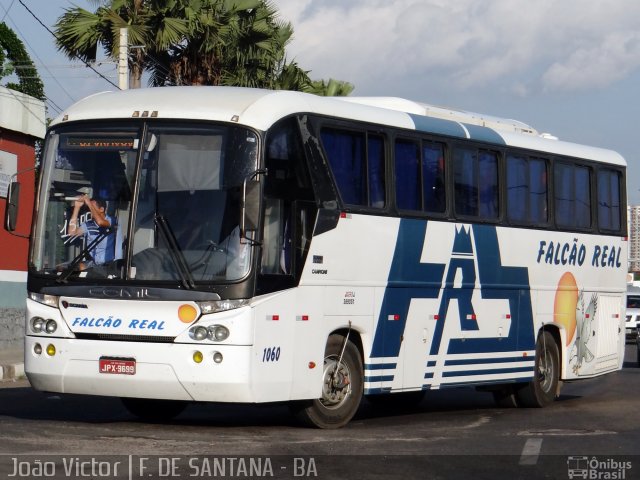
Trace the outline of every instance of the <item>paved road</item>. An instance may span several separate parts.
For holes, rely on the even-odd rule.
[[[378,409],[364,401],[355,419],[347,427],[333,432],[299,427],[284,405],[255,406],[192,405],[174,421],[160,424],[140,422],[130,416],[117,399],[68,395],[63,396],[34,392],[26,382],[4,383],[0,389],[0,454],[0,476],[29,471],[33,477],[37,459],[55,468],[55,478],[84,478],[78,464],[70,465],[72,459],[112,462],[110,472],[84,470],[95,478],[135,478],[170,477],[172,467],[176,478],[198,477],[255,478],[262,476],[280,478],[314,477],[319,478],[466,478],[569,478],[569,473],[591,475],[585,478],[640,478],[640,371],[635,362],[635,346],[627,345],[625,369],[609,376],[565,385],[560,398],[547,409],[497,409],[490,394],[464,389],[431,392],[417,408]],[[120,471],[112,470],[117,461]]]

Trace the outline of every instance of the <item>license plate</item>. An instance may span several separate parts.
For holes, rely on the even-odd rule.
[[[136,360],[134,359],[113,358],[101,357],[99,360],[99,372],[107,374],[135,375],[136,371]]]

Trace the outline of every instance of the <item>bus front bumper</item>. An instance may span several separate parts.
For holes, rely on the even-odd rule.
[[[99,341],[26,336],[25,341],[25,372],[32,386],[38,390],[52,392],[124,397],[220,402],[259,402],[251,388],[251,347],[247,346]],[[100,373],[100,358],[110,361],[127,363],[127,373]],[[194,358],[196,352],[202,353],[202,361],[198,364]],[[222,361],[216,363],[213,356],[218,351],[222,356]],[[36,344],[40,345],[42,352],[37,354]],[[48,348],[50,344],[55,348],[55,354]],[[132,375],[132,364],[136,370]]]

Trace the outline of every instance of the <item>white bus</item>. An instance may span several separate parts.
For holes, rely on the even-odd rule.
[[[47,135],[31,241],[27,302],[25,371],[33,387],[42,391],[122,397],[125,407],[139,416],[176,416],[188,402],[264,403],[288,401],[302,420],[322,428],[343,427],[355,413],[363,395],[377,402],[418,400],[426,390],[468,386],[491,390],[501,404],[541,408],[558,396],[562,382],[601,375],[621,368],[625,341],[624,316],[627,264],[625,162],[616,152],[563,142],[519,122],[442,109],[395,98],[325,98],[301,93],[218,87],[175,87],[98,94],[76,103],[52,123]],[[16,211],[12,201],[7,225]]]

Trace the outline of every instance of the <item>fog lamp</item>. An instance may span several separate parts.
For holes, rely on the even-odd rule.
[[[54,356],[56,353],[56,349],[54,345],[53,344],[49,344],[46,349],[46,353],[50,356]]]
[[[203,360],[203,355],[201,352],[197,351],[193,353],[193,361],[198,364],[200,364]]]
[[[218,364],[222,362],[223,361],[223,357],[222,353],[216,351],[216,352],[213,353],[213,358],[214,362]]]

